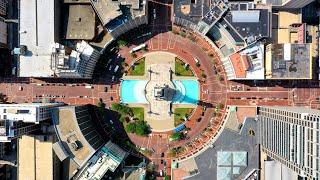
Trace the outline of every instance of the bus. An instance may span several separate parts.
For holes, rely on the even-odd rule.
[[[130,50],[130,53],[133,53],[138,51],[142,49],[142,48],[146,48],[146,44],[144,43],[145,44],[140,44],[140,45],[135,47]]]

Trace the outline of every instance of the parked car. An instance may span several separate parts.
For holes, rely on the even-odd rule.
[[[115,65],[117,66],[114,68],[114,73],[116,73],[118,71],[119,67],[119,65]]]

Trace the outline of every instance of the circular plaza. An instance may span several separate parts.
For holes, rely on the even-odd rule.
[[[173,32],[168,31],[162,32],[155,31],[153,36],[149,38],[139,38],[125,46],[121,47],[118,53],[124,58],[127,65],[124,69],[125,73],[120,83],[119,92],[120,103],[133,108],[143,108],[143,120],[148,124],[150,132],[147,136],[140,136],[132,131],[128,133],[130,140],[138,147],[143,149],[148,152],[147,156],[152,160],[159,158],[160,154],[165,154],[165,158],[180,158],[187,157],[198,152],[216,137],[223,123],[227,98],[226,78],[224,70],[218,55],[206,40],[194,33],[186,31],[187,37],[174,33],[174,29]],[[142,43],[146,45],[147,49],[139,50],[133,54],[129,52]]]

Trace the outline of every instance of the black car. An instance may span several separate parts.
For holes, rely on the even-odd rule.
[[[162,152],[161,155],[161,157],[164,157],[164,152]]]

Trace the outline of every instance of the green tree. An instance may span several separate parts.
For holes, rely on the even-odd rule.
[[[125,116],[121,116],[119,119],[120,122],[123,123],[125,122],[126,117]]]
[[[223,109],[224,107],[225,106],[221,103],[220,102],[217,106],[218,109]]]
[[[126,126],[125,130],[130,133],[132,133],[136,131],[136,124],[134,123],[128,123]]]
[[[118,110],[122,109],[122,105],[118,103],[114,103],[111,105],[111,109],[115,111],[120,111]]]
[[[125,106],[122,107],[122,112],[120,113],[126,114],[132,117],[134,116],[132,109],[132,108]]]
[[[140,136],[144,136],[148,134],[149,127],[148,126],[146,122],[144,121],[140,121],[136,122],[136,124],[135,133]]]
[[[177,132],[177,133],[172,134],[170,138],[173,140],[173,141],[182,139],[183,136],[181,132]]]
[[[118,47],[122,47],[127,45],[127,42],[125,40],[121,40],[121,39],[117,41]]]

